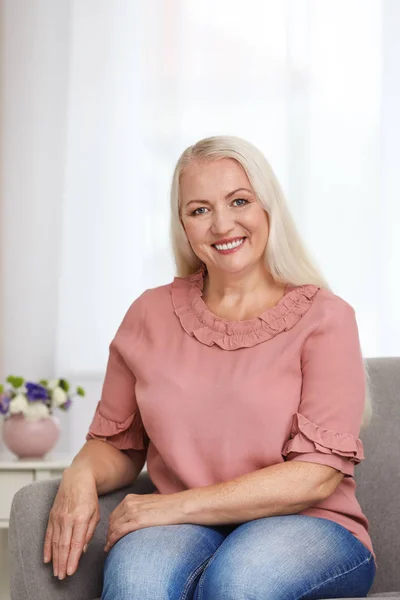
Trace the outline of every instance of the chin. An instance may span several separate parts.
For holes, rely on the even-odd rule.
[[[234,264],[233,262],[231,265],[224,264],[226,265],[217,265],[216,264],[215,269],[220,271],[221,272],[233,274],[239,273],[250,268],[255,265],[253,264],[255,263],[247,262],[242,262]]]

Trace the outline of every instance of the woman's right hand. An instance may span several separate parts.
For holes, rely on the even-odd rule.
[[[100,518],[99,505],[95,479],[92,473],[77,467],[69,467],[64,471],[59,489],[50,512],[45,538],[44,549],[44,562],[53,562],[53,574],[62,580],[66,575],[72,575],[77,569],[82,552],[86,551],[87,546],[93,536]]]

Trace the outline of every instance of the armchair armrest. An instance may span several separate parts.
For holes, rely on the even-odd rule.
[[[142,472],[133,485],[99,497],[101,519],[86,553],[81,557],[77,572],[72,576],[60,581],[53,576],[52,564],[43,564],[43,549],[44,537],[50,511],[60,483],[60,479],[35,482],[24,487],[16,493],[13,500],[10,517],[9,538],[11,592],[12,600],[62,600],[92,600],[101,596],[103,563],[105,558],[104,550],[109,515],[128,493],[152,493],[155,489],[146,472]]]

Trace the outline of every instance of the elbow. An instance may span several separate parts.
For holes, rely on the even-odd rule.
[[[331,466],[312,462],[298,460],[291,464],[291,468],[295,469],[295,475],[298,485],[298,494],[302,496],[299,500],[299,504],[311,506],[322,502],[332,495],[344,477],[344,473]]]
[[[318,487],[318,492],[317,494],[319,502],[323,502],[327,499],[333,494],[344,477],[343,473],[332,468],[328,466],[328,468],[332,469],[332,473],[322,481]]]
[[[307,482],[306,486],[303,490],[298,504],[302,506],[301,511],[306,507],[314,506],[325,501],[333,494],[344,477],[343,473],[335,468],[325,465],[310,463],[303,463],[301,468],[303,469],[303,483]]]
[[[301,496],[296,500],[292,504],[289,508],[288,513],[298,513],[309,508],[317,506],[324,502],[333,492],[328,493],[328,489],[324,486],[317,487],[315,486],[301,494]]]

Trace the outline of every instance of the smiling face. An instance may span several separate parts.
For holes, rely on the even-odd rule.
[[[264,252],[267,244],[269,230],[267,213],[258,201],[243,168],[236,160],[228,157],[210,161],[194,161],[184,169],[180,180],[181,220],[190,244],[194,252],[206,265],[209,270],[220,270],[230,273],[236,273],[264,263]]]

